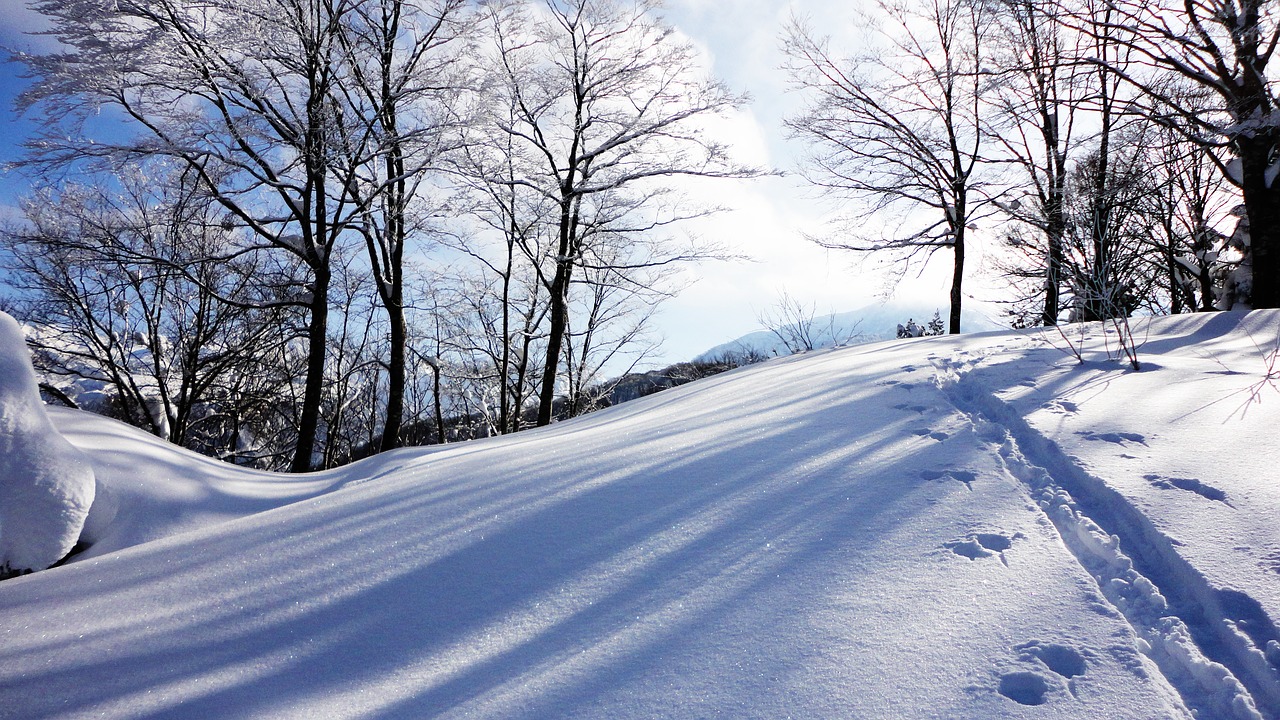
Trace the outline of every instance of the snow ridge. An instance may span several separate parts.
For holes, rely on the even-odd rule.
[[[1149,518],[1105,482],[1084,470],[1054,442],[1039,433],[968,371],[974,360],[935,360],[939,371],[933,380],[954,406],[970,418],[977,430],[995,444],[1008,471],[1024,483],[1082,566],[1096,579],[1103,594],[1130,623],[1141,641],[1139,646],[1193,710],[1205,717],[1247,719],[1280,718],[1280,633],[1256,600],[1236,590],[1215,588],[1177,552],[1171,540],[1153,526]]]

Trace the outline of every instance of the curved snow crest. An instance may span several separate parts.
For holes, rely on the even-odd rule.
[[[1108,495],[1104,483],[1075,465],[1053,442],[1037,433],[1010,407],[968,373],[982,358],[961,357],[935,360],[934,384],[971,420],[979,434],[999,446],[999,454],[1008,472],[1026,485],[1032,497],[1057,530],[1064,544],[1097,582],[1102,594],[1129,622],[1138,638],[1138,650],[1149,657],[1195,712],[1209,717],[1239,720],[1263,720],[1251,693],[1226,665],[1206,657],[1185,620],[1177,615],[1158,586],[1136,569],[1132,559],[1121,550],[1121,537],[1109,533],[1083,511],[1064,485]],[[1235,648],[1235,661],[1255,679],[1254,687],[1269,697],[1274,691],[1269,673],[1253,666],[1254,648]],[[1204,587],[1198,595],[1204,596],[1212,592],[1193,569],[1171,567],[1165,581]],[[1169,542],[1153,529],[1129,527],[1140,545],[1169,547]],[[1205,624],[1228,626],[1214,602],[1202,602]],[[1118,496],[1095,498],[1095,502],[1114,505],[1125,502]],[[1113,506],[1112,513],[1122,515],[1124,509]]]
[[[425,456],[440,450],[401,449],[332,470],[300,474],[280,474],[248,468],[200,455],[125,423],[92,413],[54,405],[45,409],[56,430],[87,457],[96,478],[97,494],[81,537],[93,545],[76,554],[70,565],[160,539],[261,513],[400,471]]]
[[[40,570],[51,566],[67,555],[79,539],[95,497],[95,477],[87,458],[58,433],[45,412],[21,328],[11,316],[0,312],[0,573]]]

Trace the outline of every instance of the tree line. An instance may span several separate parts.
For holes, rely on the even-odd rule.
[[[810,149],[803,169],[809,181],[833,196],[854,201],[844,223],[817,240],[828,247],[892,253],[902,263],[949,252],[952,277],[949,331],[958,333],[967,259],[977,230],[1003,245],[991,254],[996,271],[1009,281],[1008,313],[1017,327],[1127,317],[1136,312],[1168,313],[1229,308],[1239,303],[1274,308],[1280,300],[1280,275],[1276,265],[1280,206],[1280,117],[1268,67],[1280,38],[1280,7],[1260,0],[880,0],[866,18],[867,41],[848,57],[805,23],[792,21],[783,36],[791,82],[808,97],[807,107],[788,122],[791,133]]]
[[[236,462],[301,472],[405,443],[511,432],[589,410],[602,367],[632,364],[654,346],[646,331],[656,300],[674,291],[675,268],[718,251],[675,233],[680,221],[711,211],[689,202],[683,178],[748,178],[762,171],[736,162],[708,130],[708,118],[736,109],[744,100],[704,73],[695,47],[656,19],[653,3],[604,0],[513,0],[475,5],[457,0],[41,0],[32,6],[51,21],[60,52],[19,54],[33,81],[19,105],[43,122],[21,165],[39,185],[23,202],[24,220],[5,231],[5,261],[17,290],[6,303],[33,328],[29,339],[43,371],[95,392],[112,412],[169,440]]]
[[[29,341],[52,385],[167,439],[228,461],[302,472],[403,445],[509,433],[587,411],[604,400],[601,369],[633,366],[654,346],[648,327],[657,303],[677,290],[680,265],[724,250],[677,234],[681,222],[716,210],[689,202],[689,183],[764,174],[734,160],[709,121],[746,102],[707,73],[693,45],[657,18],[657,0],[37,0],[32,7],[50,19],[58,52],[17,54],[32,80],[19,105],[42,124],[20,164],[34,181],[20,220],[0,233],[3,261],[14,289],[3,303],[30,328]],[[952,261],[948,331],[959,332],[968,258],[978,237],[999,242],[990,264],[1008,283],[1009,318],[1017,327],[1224,308],[1240,303],[1276,307],[1280,134],[1268,64],[1280,38],[1280,9],[1264,0],[883,0],[864,10],[865,39],[848,55],[798,19],[781,29],[786,69],[806,106],[786,120],[791,134],[806,151],[803,178],[845,204],[845,223],[815,240],[828,247],[889,253],[908,266],[941,251]]]

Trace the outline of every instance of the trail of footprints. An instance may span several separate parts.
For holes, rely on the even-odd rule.
[[[1088,663],[1080,652],[1068,645],[1032,640],[1012,647],[1021,662],[1031,665],[1035,668],[1013,670],[1000,674],[996,689],[1002,696],[1023,705],[1032,706],[1045,704],[1054,693],[1066,689],[1074,694],[1073,679],[1086,674]],[[1021,532],[1010,535],[994,532],[971,532],[966,537],[943,543],[944,548],[972,562],[996,556],[1007,567],[1006,553],[1017,540],[1026,538]],[[962,481],[971,492],[977,478],[974,472],[965,469],[921,470],[920,477],[927,481]],[[1099,440],[1123,445],[1127,443],[1145,444],[1145,437],[1126,433],[1085,436],[1090,440]],[[1198,487],[1180,479],[1147,477],[1150,482],[1168,482],[1171,486],[1204,494]],[[1050,409],[1063,414],[1072,414],[1079,411],[1075,403],[1063,400],[1054,400]],[[893,406],[894,409],[923,415],[932,408],[925,405],[905,402]],[[911,431],[916,435],[942,441],[949,437],[948,433],[921,428]],[[913,384],[890,380],[885,383],[906,390],[914,388]],[[915,367],[903,366],[904,371],[913,372]]]
[[[928,437],[939,442],[946,440],[950,437],[949,433],[928,427],[921,427],[911,431],[915,436]],[[892,406],[893,409],[912,412],[923,416],[926,412],[935,408],[918,403],[904,402]],[[882,384],[909,391],[917,386],[914,384],[891,379],[885,380]],[[912,372],[917,369],[910,365],[901,367],[903,371]]]
[[[993,679],[995,691],[1012,702],[1027,706],[1037,706],[1065,696],[1076,696],[1078,679],[1087,678],[1091,655],[1065,644],[1032,640],[1012,647],[1017,656],[1015,662],[1001,663]],[[1248,635],[1253,647],[1266,648],[1265,659],[1273,669],[1280,668],[1280,638],[1263,609],[1253,598],[1235,591],[1216,590],[1217,599],[1238,633]],[[971,532],[963,537],[942,544],[943,549],[976,563],[996,556],[1007,568],[1010,564],[1006,554],[1023,535],[1019,532],[1011,536],[995,532]],[[1234,508],[1225,491],[1197,479],[1147,474],[1141,477],[1155,488],[1192,493],[1204,499]],[[1074,433],[1084,441],[1109,443],[1118,449],[1140,451],[1148,446],[1149,437],[1138,433],[1083,430]],[[920,477],[927,481],[961,481],[972,491],[976,474],[962,469],[923,470]],[[1076,415],[1080,410],[1079,405],[1071,400],[1053,398],[1040,407],[1046,411],[1065,416]],[[962,357],[941,360],[931,357],[933,366],[943,372],[963,371],[974,363]],[[1273,572],[1280,573],[1280,549],[1269,548],[1259,563]],[[923,417],[933,407],[905,402],[892,407],[898,410],[913,412]],[[912,431],[917,435],[945,440],[949,435],[926,428]],[[888,381],[900,389],[911,390],[914,386],[910,383]],[[1127,452],[1120,452],[1120,458],[1139,459]]]
[[[1205,482],[1191,478],[1168,477],[1156,474],[1147,474],[1142,477],[1155,487],[1166,490],[1177,490],[1191,492],[1209,500],[1223,503],[1229,507],[1234,507],[1229,501],[1225,492]],[[1087,441],[1107,442],[1124,447],[1132,445],[1147,445],[1147,438],[1143,434],[1122,432],[1108,432],[1100,433],[1086,430],[1075,433]],[[1045,403],[1042,407],[1052,412],[1068,415],[1078,412],[1077,404],[1068,400],[1055,399]],[[1133,459],[1134,455],[1122,454],[1121,457]]]
[[[1019,704],[1033,706],[1045,704],[1055,694],[1065,690],[1075,695],[1073,678],[1085,675],[1088,664],[1083,654],[1068,645],[1032,640],[1013,647],[1020,662],[1033,665],[1035,669],[1017,669],[999,674],[996,690],[999,694]],[[1011,535],[995,532],[970,532],[965,537],[943,543],[943,548],[972,562],[996,556],[1007,568],[1009,564],[1005,554],[1019,540],[1026,539],[1020,531]],[[929,481],[952,479],[963,482],[972,489],[975,473],[968,471],[948,469],[922,471],[922,478]]]

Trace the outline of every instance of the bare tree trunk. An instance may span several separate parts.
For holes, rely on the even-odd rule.
[[[328,293],[331,276],[327,267],[314,268],[314,284],[308,329],[308,356],[303,401],[300,412],[297,443],[290,468],[290,472],[306,472],[312,469],[320,418],[325,380],[324,373],[326,364],[328,317],[329,310]]]
[[[954,248],[954,263],[950,295],[949,334],[959,334],[961,330],[961,314],[963,297],[962,286],[964,274],[965,252],[963,230],[959,230],[955,237]]]
[[[1045,291],[1045,303],[1040,324],[1047,327],[1057,325],[1061,310],[1061,291],[1065,258],[1064,246],[1067,222],[1066,217],[1066,197],[1067,175],[1065,154],[1060,150],[1060,141],[1055,114],[1046,124],[1048,131],[1045,142],[1050,143],[1051,163],[1049,183],[1045,206],[1045,236],[1047,241]]]
[[[437,443],[441,445],[445,444],[447,438],[442,409],[441,390],[441,373],[442,369],[437,361],[432,365],[433,373],[433,402],[434,416],[437,433]]]
[[[1041,324],[1046,327],[1057,325],[1061,310],[1060,301],[1064,255],[1063,245],[1064,225],[1049,228],[1047,235],[1048,245],[1046,274],[1045,301]]]
[[[567,297],[573,263],[564,257],[567,252],[567,233],[562,233],[561,247],[566,250],[557,261],[556,271],[550,290],[550,326],[539,399],[539,407],[536,423],[538,427],[548,425],[552,420],[559,363],[568,318]]]
[[[1249,225],[1252,271],[1251,305],[1255,308],[1280,308],[1280,257],[1275,250],[1280,243],[1280,183],[1267,183],[1267,171],[1271,164],[1271,155],[1280,144],[1280,132],[1272,130],[1237,138],[1235,143],[1241,162],[1241,187]]]
[[[403,423],[403,413],[406,377],[406,324],[402,301],[393,298],[387,305],[389,328],[388,387],[386,412],[383,432],[380,444],[380,452],[400,447],[400,434]],[[397,291],[393,295],[399,295],[399,277],[397,274]]]
[[[520,233],[515,213],[515,203],[513,199],[511,209],[506,239],[506,262],[502,278],[501,356],[499,366],[499,434],[506,433],[511,430],[511,407],[512,403],[510,383],[511,355],[511,345],[512,341],[510,316],[511,312],[511,285],[513,276],[516,239]],[[514,184],[511,192],[514,197]]]
[[[383,271],[386,277],[382,300],[389,322],[388,390],[386,412],[380,450],[385,451],[399,447],[403,415],[406,374],[405,364],[407,335],[403,296],[403,252],[407,240],[405,163],[396,132],[395,105],[388,109],[389,117],[383,120],[388,132],[395,139],[386,160],[388,178],[394,178],[388,188],[386,228],[389,257]]]

